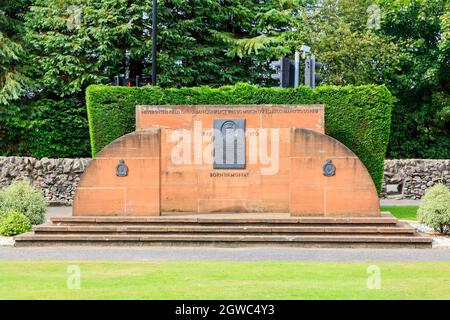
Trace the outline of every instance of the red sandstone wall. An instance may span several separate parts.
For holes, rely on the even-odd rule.
[[[141,106],[136,108],[136,129],[157,127],[162,129],[161,168],[161,211],[224,212],[289,212],[290,128],[295,127],[302,127],[324,133],[324,107],[319,105],[247,105],[242,106]],[[211,163],[174,164],[171,158],[171,152],[176,144],[169,139],[174,131],[185,127],[194,136],[194,125],[196,121],[202,124],[204,140],[201,144],[203,151],[211,144],[212,133],[206,131],[212,128],[214,119],[237,119],[245,118],[247,132],[253,129],[263,128],[268,129],[279,129],[280,142],[279,147],[279,169],[277,173],[272,175],[261,175],[261,169],[269,166],[261,163],[251,164],[249,160],[250,143],[248,139],[246,145],[246,168],[235,170],[214,170]],[[245,174],[245,177],[211,177],[211,174],[231,174]],[[269,137],[266,141],[271,155],[272,148]],[[195,162],[194,150],[192,150],[191,159]],[[190,141],[193,148],[195,141]]]
[[[261,175],[261,168],[267,167],[266,165],[249,163],[249,143],[246,144],[246,169],[224,169],[214,170],[212,163],[188,164],[174,164],[171,160],[171,151],[174,144],[167,141],[173,129],[162,129],[161,187],[162,211],[224,212],[289,212],[289,178],[290,162],[288,162],[290,129],[285,128],[280,130],[280,160],[278,173],[271,175]],[[221,175],[235,174],[235,177],[226,177]],[[206,148],[207,142],[202,145]]]
[[[80,180],[74,200],[73,209],[73,215],[160,215],[160,129],[150,129],[148,130],[141,130],[124,136],[116,140],[106,147],[93,159]],[[117,177],[116,168],[122,158],[129,169],[127,177]]]
[[[374,184],[363,164],[349,149],[334,139],[323,134],[323,106],[253,106],[249,107],[225,106],[159,106],[137,108],[137,131],[116,140],[99,153],[82,177],[74,201],[74,215],[147,215],[158,214],[162,211],[191,212],[290,212],[294,215],[309,216],[380,216],[378,199]],[[211,144],[213,120],[245,118],[248,133],[255,128],[276,129],[279,134],[279,154],[278,171],[268,175],[261,172],[269,166],[262,162],[250,163],[251,136],[247,136],[246,147],[246,169],[213,169],[212,163],[205,162],[201,155],[212,154]],[[201,141],[188,141],[192,152],[188,155],[189,163],[175,164],[172,152],[177,144],[172,134],[182,127],[193,136],[195,121],[201,121]],[[336,168],[335,176],[323,177],[322,167],[326,159],[331,159]],[[116,177],[115,168],[121,158],[129,166],[129,174],[125,177]],[[275,148],[268,139],[268,154],[272,154]],[[194,147],[201,147],[202,154],[197,154]],[[301,126],[309,129],[292,129]],[[257,130],[252,134],[261,135]],[[216,113],[207,113],[213,109]],[[265,113],[270,110],[278,112]]]
[[[309,216],[380,216],[379,201],[375,186],[366,168],[353,152],[338,141],[328,136],[304,129],[293,129],[291,139],[291,153],[290,160],[291,164],[290,185],[290,211],[292,215]],[[328,177],[323,175],[323,166],[329,158],[336,168],[335,175]]]

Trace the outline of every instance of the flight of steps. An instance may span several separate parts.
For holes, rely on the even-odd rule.
[[[152,217],[52,217],[49,223],[34,227],[32,232],[15,237],[15,246],[65,246],[69,245],[106,246],[210,246],[233,247],[264,246],[313,247],[389,247],[400,248],[407,247],[430,248],[432,244],[431,238],[417,233],[414,229],[406,223],[400,222],[389,213],[383,213],[381,217],[375,218],[292,217],[280,214],[264,215],[251,214],[193,215],[171,215]]]

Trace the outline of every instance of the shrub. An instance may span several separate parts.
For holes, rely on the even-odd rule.
[[[22,213],[14,210],[10,210],[3,214],[0,218],[0,234],[4,236],[14,236],[26,232],[31,231],[32,227],[30,220]]]
[[[157,87],[122,87],[98,85],[92,85],[87,88],[86,98],[92,153],[94,155],[113,140],[135,130],[135,105],[156,105],[171,104],[175,105],[226,104],[325,104],[325,125],[326,133],[340,141],[352,150],[364,163],[380,192],[384,168],[384,159],[390,132],[391,112],[394,99],[386,87],[373,85],[336,87],[337,86],[321,86],[314,90],[307,87],[287,88],[265,88],[241,84],[234,86],[225,86],[220,88],[200,87],[195,88],[165,89]]]
[[[438,184],[426,190],[425,194],[422,198],[422,200],[418,210],[418,217],[420,222],[430,227],[439,232],[444,233],[450,229],[450,191],[444,184]]]
[[[1,203],[0,212],[4,214],[12,210],[23,213],[29,220],[33,224],[40,224],[44,222],[47,207],[44,196],[40,190],[32,187],[27,181],[15,181],[1,193]]]

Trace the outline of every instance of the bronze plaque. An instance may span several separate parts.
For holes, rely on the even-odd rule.
[[[245,169],[245,151],[246,147],[245,126],[245,119],[214,119],[214,160],[213,169]]]

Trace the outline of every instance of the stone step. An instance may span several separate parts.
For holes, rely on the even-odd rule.
[[[179,215],[171,213],[166,215],[149,217],[52,217],[51,223],[34,227],[34,232],[15,237],[16,246],[58,246],[77,245],[108,246],[113,245],[132,246],[214,246],[235,247],[258,246],[332,247],[394,247],[399,248],[408,247],[431,248],[432,240],[415,232],[409,224],[401,222],[387,212],[380,217],[361,217],[353,218],[331,217],[292,217],[287,214],[241,214]]]
[[[390,235],[379,237],[364,235],[260,235],[192,235],[188,234],[136,235],[75,235],[71,234],[59,235],[40,235],[32,233],[28,233],[16,237],[16,246],[43,246],[76,245],[124,245],[185,246],[230,246],[234,247],[247,246],[285,246],[308,247],[403,247],[431,247],[432,239],[420,235],[412,236],[398,236]]]
[[[356,225],[364,226],[366,225],[381,226],[389,226],[396,225],[398,220],[389,213],[383,213],[381,217],[355,217],[351,218],[341,217],[286,217],[282,213],[278,218],[275,213],[269,217],[265,217],[259,214],[246,215],[240,214],[232,215],[234,214],[220,215],[206,215],[203,217],[200,215],[187,215],[157,216],[136,217],[126,216],[106,216],[105,217],[95,216],[51,217],[51,223],[58,225],[84,225],[93,223],[107,225],[125,224],[140,225],[145,225],[188,224],[225,225],[271,225],[275,224],[280,225]]]
[[[235,225],[229,226],[193,225],[143,225],[100,225],[94,223],[83,225],[42,225],[34,227],[35,234],[135,234],[149,234],[179,233],[188,234],[210,233],[231,234],[333,234],[369,234],[373,235],[396,234],[406,234],[413,235],[416,229],[404,224],[400,224],[397,226],[384,227],[372,226],[312,226],[308,225],[304,226],[280,226],[275,224],[271,226],[239,226]]]

